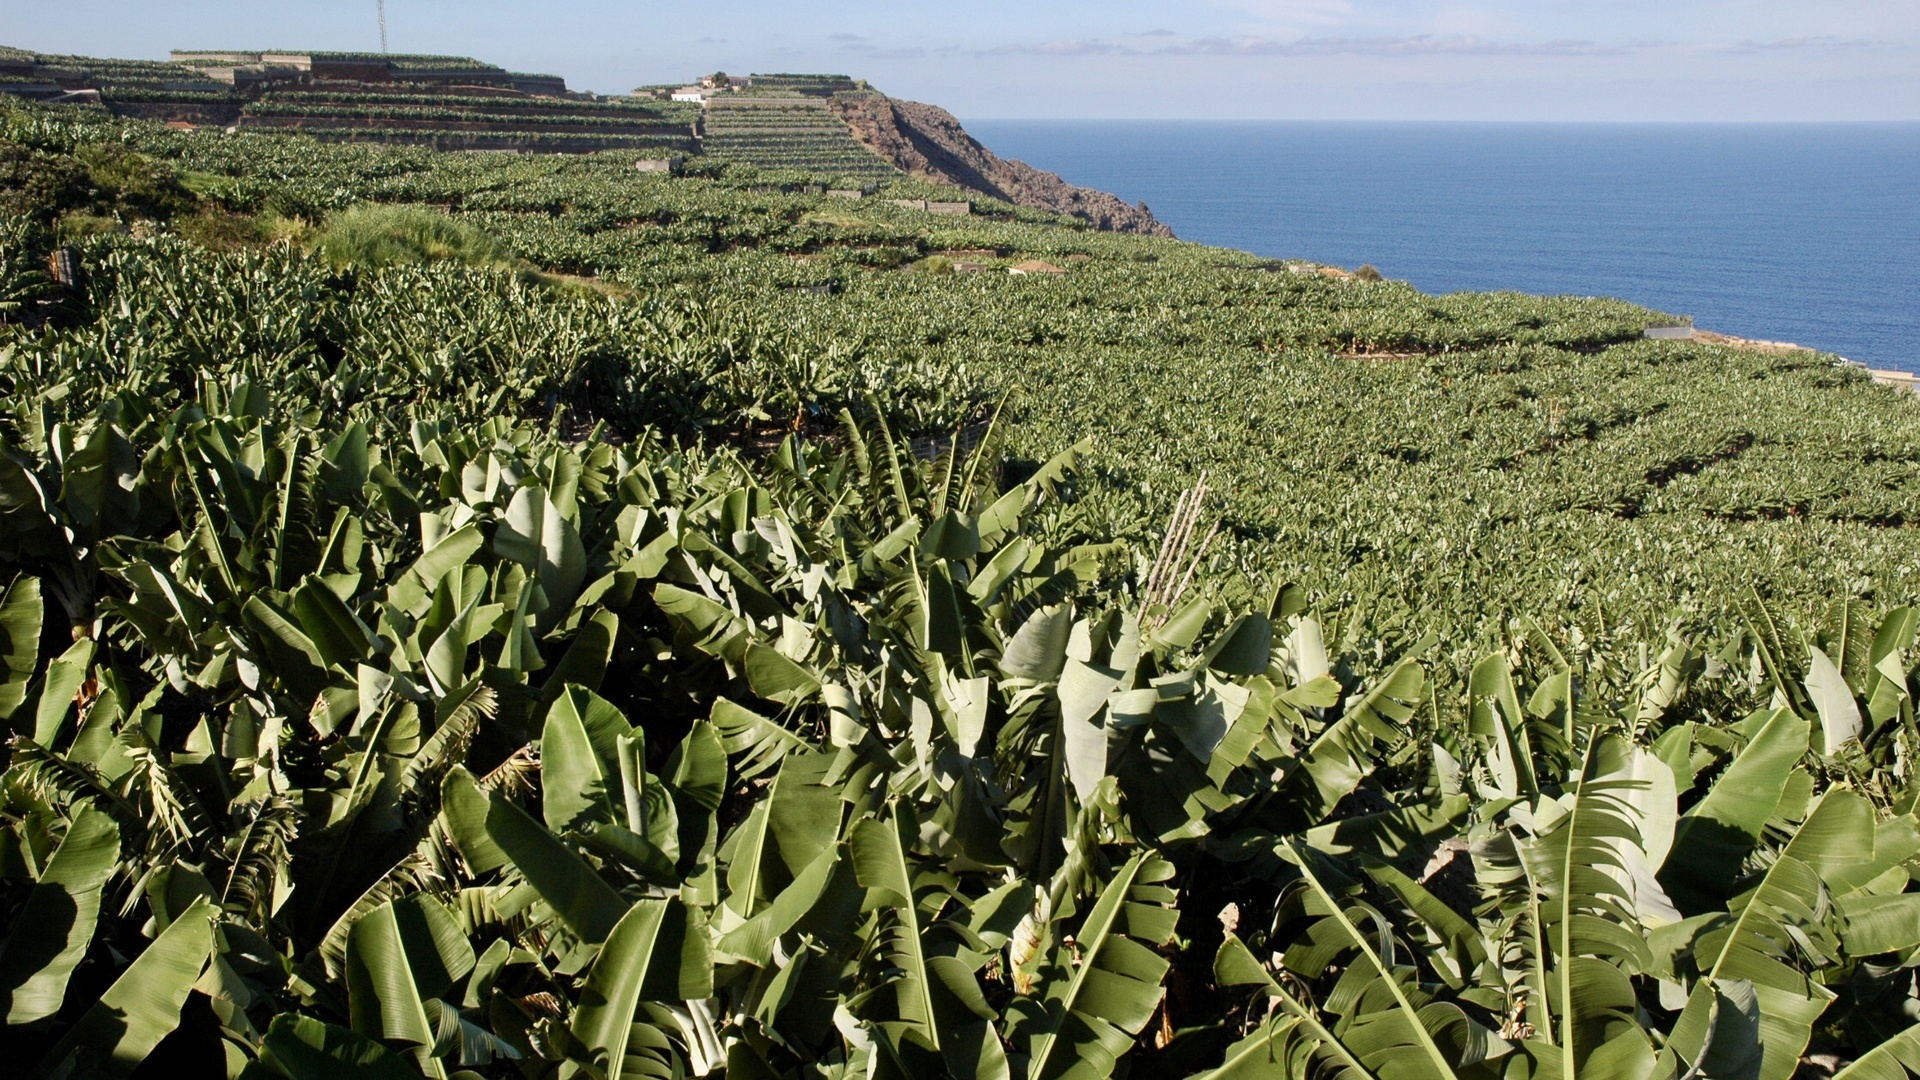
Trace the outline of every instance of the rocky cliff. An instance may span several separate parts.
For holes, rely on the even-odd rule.
[[[1015,160],[1001,159],[968,134],[954,116],[939,107],[873,95],[840,97],[834,105],[857,139],[909,175],[957,186],[1020,205],[1075,216],[1103,230],[1169,237],[1174,234],[1143,205],[1134,206],[1109,193],[1073,186],[1059,177]]]

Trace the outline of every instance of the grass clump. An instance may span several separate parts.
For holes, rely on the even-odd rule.
[[[333,215],[313,241],[313,248],[338,269],[348,266],[377,267],[438,262],[453,262],[475,266],[507,266],[511,262],[506,251],[491,235],[427,207],[399,205],[361,205]]]
[[[278,238],[281,219],[269,219],[229,212],[211,204],[202,206],[200,213],[178,217],[172,223],[175,234],[211,251],[236,251],[260,246]]]

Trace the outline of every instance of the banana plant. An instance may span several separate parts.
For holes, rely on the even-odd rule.
[[[1427,638],[1396,631],[1369,642],[1289,589],[1230,610],[1204,595],[1167,612],[1143,600],[1122,547],[1058,543],[1079,448],[1006,485],[997,422],[976,450],[916,459],[875,408],[844,418],[834,448],[791,436],[764,462],[638,443],[566,443],[538,424],[417,417],[400,439],[357,417],[324,424],[277,408],[261,384],[229,376],[187,409],[55,422],[9,514],[87,540],[85,562],[18,549],[0,604],[1,705],[16,733],[0,794],[0,866],[12,919],[0,956],[11,1021],[49,1071],[124,1073],[123,1061],[208,1039],[250,1076],[382,1075],[1106,1076],[1131,1068],[1221,1075],[1770,1077],[1834,1030],[1897,1060],[1911,980],[1907,876],[1920,840],[1893,773],[1909,714],[1911,618],[1838,612],[1810,636],[1787,625],[1716,650],[1674,644],[1629,678],[1588,679],[1582,655],[1534,635],[1455,674]],[[111,1038],[79,994],[123,983],[144,1019]],[[55,649],[44,630],[87,579],[98,594],[86,634]],[[1451,844],[1470,879],[1448,891],[1423,865]],[[1209,924],[1229,897],[1248,921],[1217,936]]]

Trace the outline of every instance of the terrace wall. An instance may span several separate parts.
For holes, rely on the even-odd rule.
[[[242,129],[270,129],[295,130],[318,127],[337,129],[362,128],[369,130],[476,132],[515,132],[569,135],[642,136],[686,137],[686,131],[677,125],[641,122],[632,123],[576,124],[514,120],[509,123],[491,120],[425,119],[313,115],[305,116],[278,116],[247,113],[239,118]]]
[[[971,204],[967,202],[939,201],[905,199],[886,199],[887,204],[939,215],[958,216],[970,216],[972,209]]]
[[[275,66],[289,66],[304,72],[311,71],[314,63],[314,59],[311,54],[301,53],[262,53],[257,56],[257,61]]]
[[[569,92],[563,78],[553,77],[510,75],[510,81],[514,89],[538,96],[566,96]]]
[[[351,60],[312,59],[309,70],[316,80],[327,81],[394,82],[395,74],[387,63]]]
[[[172,50],[171,55],[172,61],[176,63],[195,65],[204,64],[226,66],[241,66],[262,63],[262,54],[258,52],[232,51]]]
[[[241,104],[235,103],[187,102],[130,102],[108,100],[105,105],[114,116],[166,122],[183,122],[201,126],[230,127],[241,120]]]
[[[617,149],[638,149],[656,152],[691,153],[695,151],[692,139],[649,136],[566,137],[539,133],[495,132],[406,131],[389,129],[309,129],[298,131],[321,142],[368,143],[387,145],[421,146],[443,151],[487,151],[535,154],[588,154]]]

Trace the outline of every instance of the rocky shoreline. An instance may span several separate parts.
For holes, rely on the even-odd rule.
[[[1103,230],[1171,238],[1175,234],[1143,205],[1132,205],[1110,193],[1074,186],[1060,177],[1015,160],[1003,159],[968,134],[952,114],[936,106],[873,95],[848,96],[835,101],[835,107],[858,141],[905,173],[918,178],[962,188],[1019,205],[1073,216]]]

